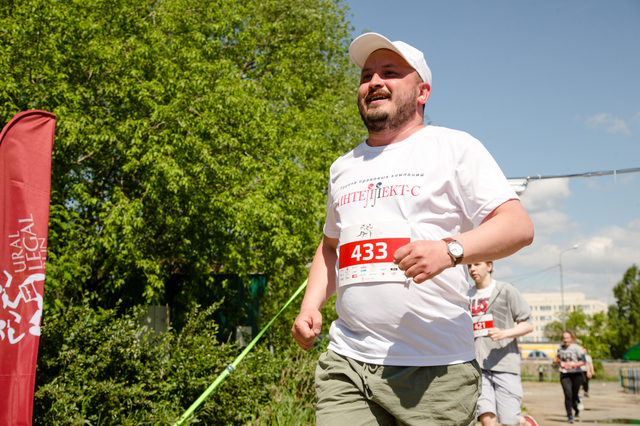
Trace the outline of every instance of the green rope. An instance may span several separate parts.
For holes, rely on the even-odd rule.
[[[293,295],[282,308],[273,318],[250,343],[243,351],[216,379],[206,390],[187,410],[173,426],[179,426],[189,417],[229,374],[235,370],[237,366],[253,347],[275,320],[302,291],[306,287],[308,279],[307,281],[306,279]]]

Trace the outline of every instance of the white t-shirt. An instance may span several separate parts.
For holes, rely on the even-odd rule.
[[[329,192],[324,233],[331,238],[339,238],[342,229],[352,226],[398,221],[409,221],[411,240],[438,240],[465,232],[480,224],[485,217],[501,204],[517,197],[494,160],[481,143],[466,133],[440,127],[428,126],[401,142],[382,147],[371,147],[365,142],[336,160],[330,170]],[[422,284],[416,284],[411,280],[402,283],[382,282],[337,286],[336,308],[339,318],[331,325],[329,349],[357,360],[374,364],[405,366],[448,365],[470,361],[475,358],[474,340],[468,299],[469,285],[466,267],[459,265]]]
[[[496,286],[496,281],[492,279],[492,283],[487,287],[482,289],[478,289],[477,286],[472,286],[472,287],[469,293],[470,303],[470,309],[472,317],[479,316],[486,314],[488,303],[492,293]]]

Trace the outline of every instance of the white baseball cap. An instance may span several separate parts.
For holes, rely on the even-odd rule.
[[[424,58],[424,54],[419,50],[401,41],[396,41],[392,42],[385,37],[376,33],[371,32],[360,35],[352,42],[349,48],[349,55],[354,64],[359,68],[362,69],[369,55],[375,51],[381,49],[388,49],[395,52],[405,59],[410,66],[415,69],[423,81],[431,85],[432,81],[432,74]]]

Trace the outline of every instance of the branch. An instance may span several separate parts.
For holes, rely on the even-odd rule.
[[[81,157],[81,158],[77,160],[77,164],[79,164],[86,159],[90,157],[95,153],[93,151],[83,157]]]

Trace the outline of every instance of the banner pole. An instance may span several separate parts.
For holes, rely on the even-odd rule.
[[[302,291],[306,287],[308,280],[307,278],[281,309],[272,319],[249,344],[243,351],[216,379],[185,412],[174,424],[174,426],[180,426],[202,403],[217,387],[227,376],[235,370],[237,366],[251,350],[270,326],[271,326],[276,319],[288,306]]]

